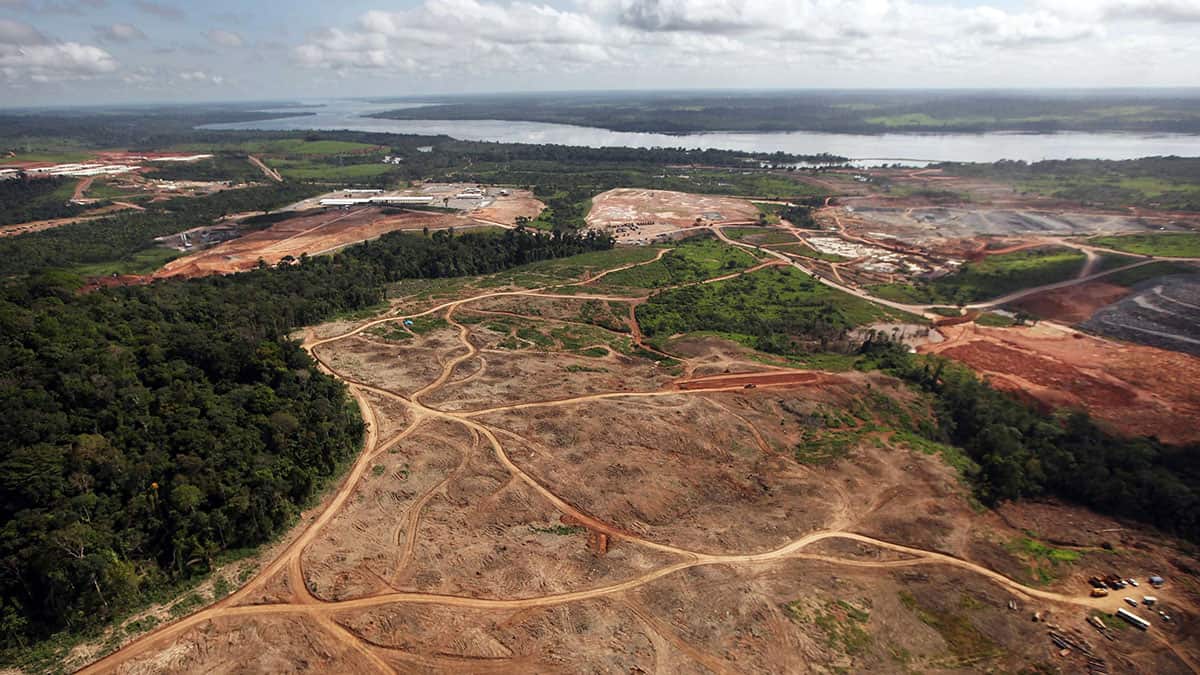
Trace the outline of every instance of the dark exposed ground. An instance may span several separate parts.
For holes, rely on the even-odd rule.
[[[1133,294],[1118,302],[1100,309],[1081,326],[1085,329],[1105,336],[1152,346],[1200,355],[1200,274],[1163,277],[1146,282],[1136,287]]]

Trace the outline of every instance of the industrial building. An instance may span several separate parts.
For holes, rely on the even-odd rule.
[[[410,196],[374,196],[368,197],[328,198],[319,200],[320,206],[350,206],[371,204],[386,205],[431,205],[434,197]]]

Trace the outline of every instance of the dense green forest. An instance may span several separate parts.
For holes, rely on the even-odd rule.
[[[990,164],[953,163],[939,165],[945,172],[958,175],[988,178],[1012,184],[1020,191],[1113,208],[1126,208],[1133,206],[1189,211],[1200,211],[1200,158],[1170,157],[1149,157],[1131,160],[1049,160],[1031,163],[1005,160]]]
[[[301,184],[288,183],[224,191],[205,198],[180,197],[151,205],[145,212],[127,211],[103,218],[22,235],[0,239],[0,277],[31,272],[39,269],[68,267],[81,264],[124,260],[137,252],[154,246],[154,238],[205,225],[226,214],[274,209],[321,192],[322,188]]]
[[[69,203],[74,191],[75,180],[57,177],[49,178],[27,179],[23,178],[0,180],[0,225],[4,225],[75,216],[84,211],[85,207]]]
[[[393,233],[335,254],[241,274],[78,294],[79,278],[56,271],[7,280],[0,289],[0,356],[0,404],[6,415],[0,442],[0,647],[19,649],[59,631],[79,632],[102,625],[177,581],[206,572],[223,551],[260,544],[279,532],[353,453],[363,428],[341,384],[320,373],[297,345],[283,337],[294,328],[383,302],[386,283],[401,279],[483,274],[520,264],[612,247],[609,237],[514,232],[422,236]]]
[[[1200,116],[1195,109],[1196,95],[1167,93],[1157,96],[1116,92],[1090,92],[1084,95],[1048,92],[876,91],[642,92],[477,95],[415,99],[431,105],[382,112],[375,116],[393,119],[488,120],[530,121],[598,127],[618,131],[676,133],[715,131],[767,132],[800,130],[842,133],[1022,131],[1026,132],[1083,131],[1144,131],[1194,133],[1200,131]]]
[[[960,446],[980,466],[980,473],[972,478],[977,495],[986,503],[1053,495],[1101,512],[1142,522],[1200,543],[1200,447],[1167,446],[1151,438],[1123,439],[1104,432],[1084,412],[1054,417],[993,388],[964,366],[941,358],[911,355],[903,346],[881,339],[867,342],[862,349],[883,369],[935,396],[938,427],[923,429],[932,439]]]

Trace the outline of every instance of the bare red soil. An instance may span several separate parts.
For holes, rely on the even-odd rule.
[[[350,211],[326,211],[285,220],[268,228],[173,261],[154,274],[155,278],[183,276],[192,277],[245,271],[256,267],[260,259],[271,265],[278,263],[287,256],[298,258],[303,254],[315,255],[374,238],[391,231],[468,227],[474,224],[468,219],[454,215],[407,212],[397,215],[385,215],[379,208],[364,208]]]
[[[922,350],[952,357],[988,377],[995,386],[1028,396],[1048,406],[1083,409],[1121,434],[1155,436],[1167,443],[1200,442],[1200,394],[1194,384],[1200,381],[1200,359],[1185,354],[1144,346],[1112,342],[1083,334],[1043,327],[986,328],[973,324],[938,328],[948,339],[943,343],[926,345]]]
[[[1049,291],[1031,296],[1018,301],[1014,306],[1036,317],[1073,324],[1086,321],[1099,309],[1122,299],[1130,293],[1130,289],[1101,281],[1093,281],[1087,283]]]

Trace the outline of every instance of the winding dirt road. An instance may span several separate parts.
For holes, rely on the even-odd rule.
[[[367,427],[362,451],[343,480],[314,519],[302,528],[280,554],[240,589],[220,601],[143,636],[80,671],[84,673],[112,673],[131,660],[168,648],[178,637],[215,619],[284,615],[305,616],[329,636],[365,658],[378,672],[396,672],[383,655],[395,656],[395,651],[373,644],[338,623],[336,617],[350,611],[402,604],[479,609],[523,609],[559,606],[600,598],[626,598],[623,594],[688,569],[707,566],[758,567],[792,559],[806,559],[859,568],[898,568],[938,564],[975,573],[1016,595],[1084,609],[1113,611],[1120,599],[1061,594],[1027,586],[979,564],[942,553],[897,544],[842,529],[815,531],[775,549],[752,552],[700,551],[665,544],[631,533],[579,508],[533,477],[509,456],[496,431],[478,419],[486,414],[539,407],[562,407],[606,399],[698,395],[743,389],[746,376],[718,376],[692,379],[683,386],[651,391],[607,392],[537,402],[502,405],[474,411],[446,411],[421,402],[446,384],[457,367],[478,356],[481,350],[472,343],[470,326],[454,319],[458,308],[490,298],[513,296],[582,299],[593,298],[632,303],[641,299],[601,295],[556,294],[541,288],[521,291],[488,292],[444,303],[415,314],[391,316],[370,321],[339,335],[318,340],[310,329],[304,346],[322,369],[345,382],[360,409]],[[516,480],[523,482],[560,513],[615,540],[661,553],[676,560],[619,582],[574,591],[521,597],[480,597],[388,590],[334,602],[315,597],[306,586],[302,561],[305,550],[341,511],[376,458],[431,420],[461,425],[489,444],[499,464]],[[320,348],[356,336],[376,325],[439,314],[457,331],[457,344],[447,351],[437,376],[410,396],[358,381],[333,367]],[[814,544],[838,538],[905,554],[906,560],[866,561],[804,552]],[[379,437],[380,424],[367,393],[397,401],[406,409],[410,424],[388,438]],[[403,518],[410,525],[405,543],[397,542],[400,570],[410,556],[423,503],[446,483],[445,479],[425,493]],[[253,594],[282,572],[288,574],[290,597],[285,601],[251,604]],[[822,373],[803,373],[805,382],[777,372],[755,374],[763,386],[802,386]],[[573,285],[587,285],[610,273],[652,261],[619,267]],[[1176,654],[1193,668],[1186,655]]]

